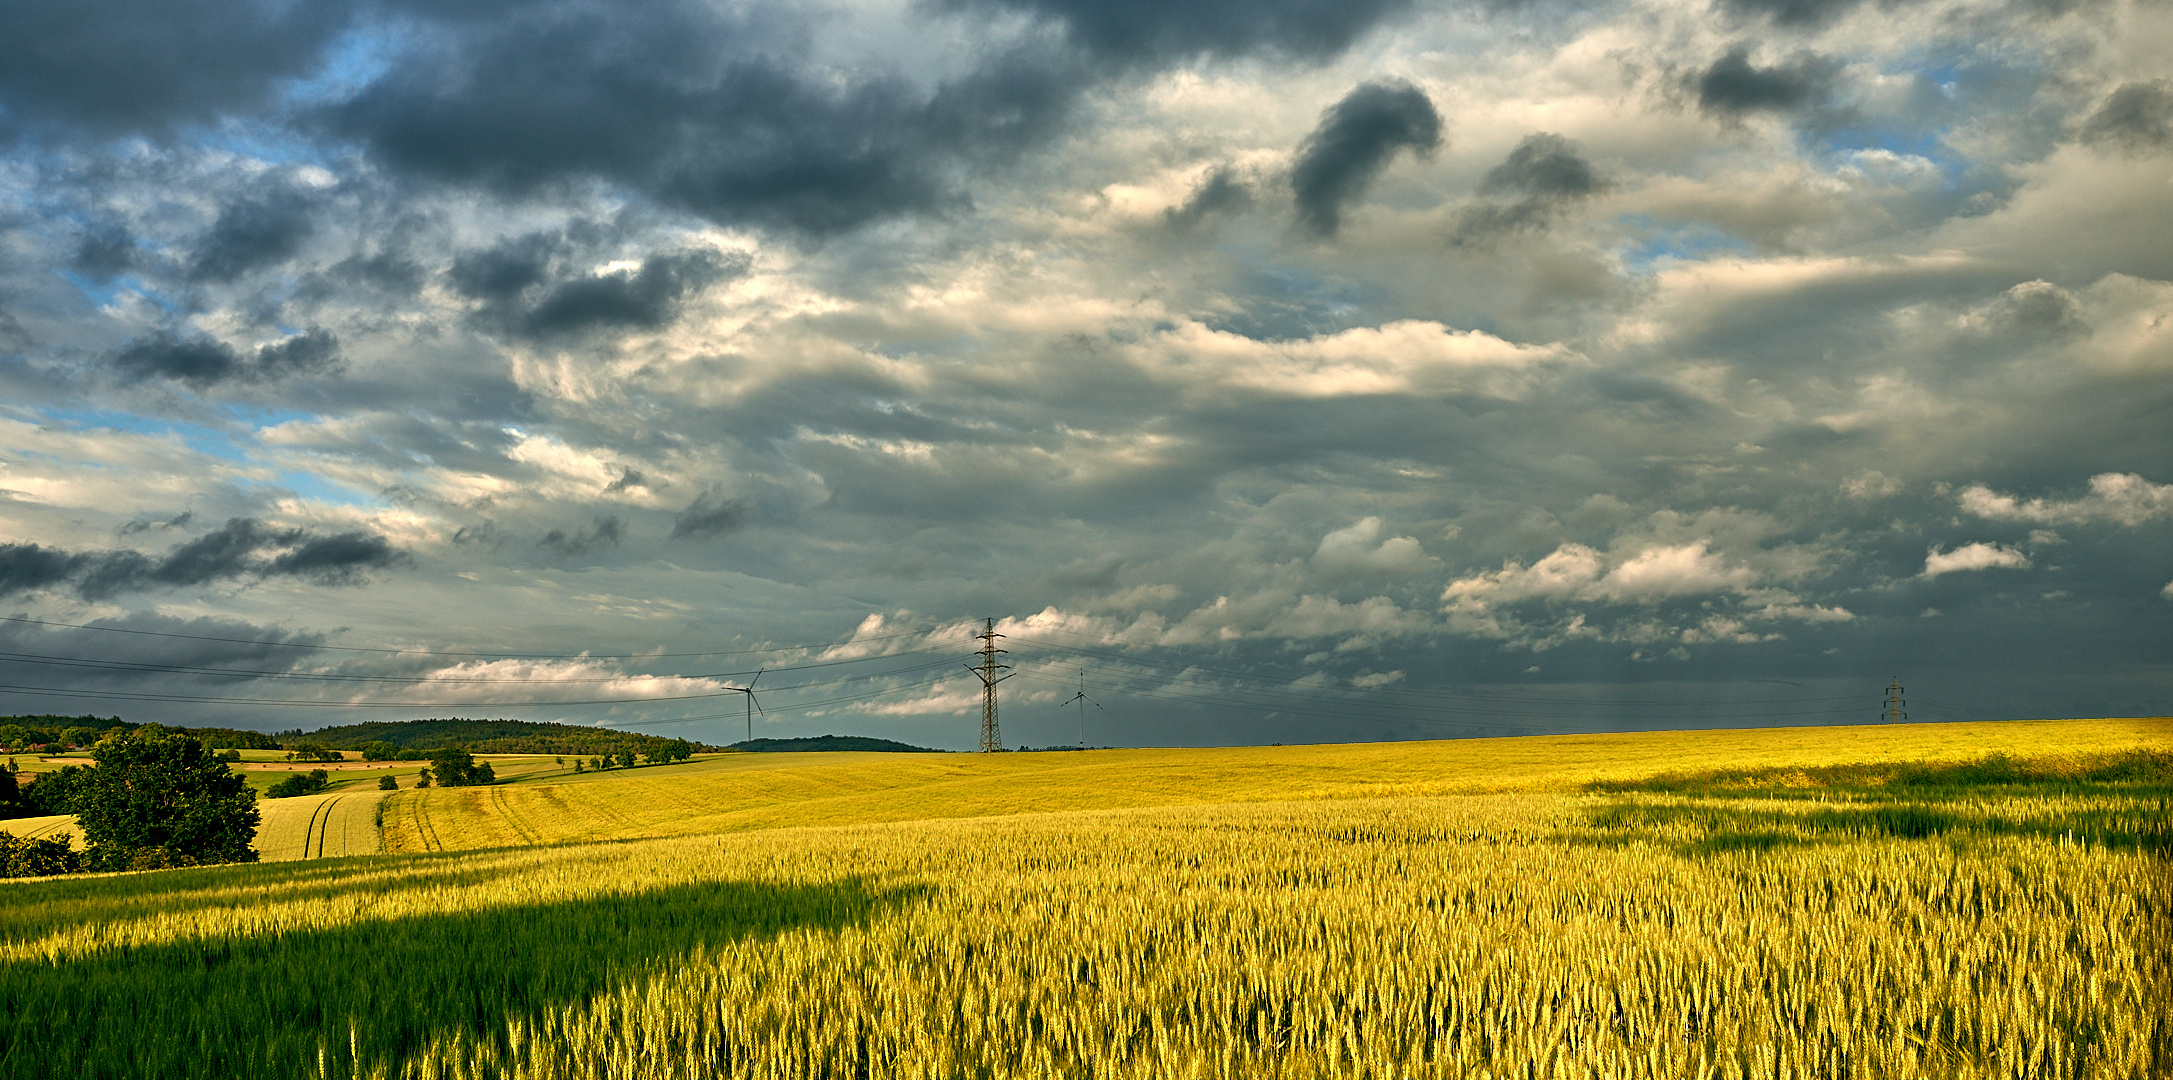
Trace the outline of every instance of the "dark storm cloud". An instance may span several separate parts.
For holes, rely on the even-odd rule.
[[[1431,100],[1417,87],[1400,79],[1360,85],[1324,113],[1321,122],[1301,146],[1290,176],[1299,220],[1316,236],[1331,237],[1339,230],[1342,212],[1359,198],[1401,150],[1428,153],[1442,145],[1442,121]]]
[[[746,253],[698,249],[648,255],[637,269],[619,269],[601,274],[584,272],[575,257],[583,247],[565,233],[538,233],[510,239],[490,248],[457,256],[447,277],[457,292],[482,302],[481,317],[508,332],[531,337],[578,334],[598,330],[658,330],[671,323],[685,302],[713,284],[748,273],[753,259]],[[570,232],[584,233],[590,230],[578,226]]]
[[[628,466],[615,466],[620,474],[603,489],[604,494],[613,494],[628,491],[635,488],[648,488],[648,478],[641,470]]]
[[[360,93],[320,115],[330,133],[364,144],[379,162],[402,172],[518,193],[591,179],[619,184],[720,222],[782,228],[818,235],[848,230],[876,219],[961,205],[953,177],[958,165],[1040,141],[1054,131],[1087,75],[1062,57],[1003,55],[929,93],[881,74],[842,79],[793,66],[789,44],[805,33],[788,14],[669,2],[630,8],[560,2],[501,20],[446,24],[419,39]]]
[[[103,223],[84,230],[69,261],[70,268],[94,281],[103,283],[125,273],[135,265],[138,255],[136,243],[126,230],[110,223]]]
[[[2139,151],[2173,146],[2173,83],[2162,79],[2149,82],[2135,82],[2122,85],[2087,120],[2079,133],[2085,142],[2101,145],[2116,145]]]
[[[1832,91],[1838,67],[1833,61],[1807,52],[1797,52],[1784,63],[1760,68],[1751,62],[1749,45],[1736,45],[1695,78],[1700,108],[1706,112],[1733,116],[1759,111],[1790,111],[1822,103]]]
[[[320,373],[336,368],[340,362],[339,345],[336,336],[321,328],[312,328],[304,332],[262,347],[257,352],[253,373],[255,377],[270,380],[292,375]]]
[[[579,556],[615,547],[623,541],[624,531],[621,520],[616,515],[600,515],[593,518],[591,525],[569,533],[561,529],[551,529],[539,542],[539,546],[549,548],[564,556]]]
[[[1209,219],[1239,212],[1249,207],[1253,201],[1252,189],[1228,167],[1213,169],[1181,206],[1170,208],[1164,212],[1165,223],[1175,230],[1188,231],[1197,228]]]
[[[360,584],[365,570],[387,568],[406,556],[382,536],[360,530],[322,536],[302,529],[275,529],[254,518],[232,518],[219,529],[176,547],[160,558],[129,549],[77,554],[32,543],[0,545],[0,595],[73,583],[76,593],[87,599],[101,599],[125,592],[191,586],[244,577],[293,576],[328,585]]]
[[[132,380],[163,378],[183,382],[199,390],[230,381],[270,381],[296,375],[323,373],[337,368],[341,362],[337,337],[318,327],[261,347],[249,358],[220,340],[202,335],[181,336],[165,329],[129,343],[111,357],[113,366]]]
[[[1503,163],[1488,172],[1480,187],[1481,194],[1514,193],[1555,200],[1581,198],[1600,192],[1607,184],[1595,168],[1579,154],[1571,141],[1557,134],[1540,132],[1524,138]]]
[[[301,191],[275,190],[226,205],[191,255],[187,276],[193,281],[229,283],[258,268],[286,261],[299,252],[303,243],[314,230],[310,201]]]
[[[169,331],[160,331],[130,343],[113,356],[113,365],[123,373],[135,379],[161,377],[182,381],[201,388],[234,378],[245,366],[244,360],[231,346],[207,336],[178,336]]]
[[[678,516],[670,535],[671,539],[711,539],[736,531],[745,524],[747,512],[740,500],[729,497],[714,488],[703,493]]]
[[[33,542],[0,545],[0,596],[50,587],[67,581],[81,567],[81,557],[64,551],[48,548]]]
[[[1821,26],[1859,6],[1863,0],[1721,0],[1720,7],[1732,14],[1742,18],[1764,18],[1779,26],[1807,28]]]
[[[1060,23],[1070,40],[1105,58],[1136,62],[1186,59],[1206,55],[1226,57],[1264,53],[1300,58],[1321,58],[1338,54],[1379,23],[1412,7],[1408,0],[1267,0],[1258,3],[1235,0],[1194,0],[1174,3],[1155,0],[952,0],[952,9],[1004,9],[1028,13]]]
[[[1450,242],[1458,246],[1479,246],[1515,232],[1543,229],[1568,208],[1606,189],[1607,180],[1581,155],[1571,141],[1556,134],[1540,132],[1525,137],[1505,161],[1488,172],[1479,189],[1481,195],[1522,197],[1470,206],[1461,213]]]
[[[462,295],[491,304],[501,304],[514,300],[524,291],[545,281],[556,263],[565,256],[570,247],[563,234],[546,232],[507,239],[488,249],[464,253],[456,257],[449,273],[450,282]]]
[[[726,256],[707,249],[680,254],[651,256],[638,271],[616,271],[562,282],[550,289],[521,320],[522,330],[532,335],[576,333],[593,329],[652,330],[662,328],[675,317],[683,301],[713,283],[746,273],[752,260],[742,252]]]
[[[0,122],[21,126],[69,125],[108,135],[161,131],[176,125],[211,121],[221,114],[257,108],[271,97],[281,80],[308,75],[318,66],[322,49],[349,21],[353,6],[338,0],[281,3],[276,0],[189,0],[169,3],[140,0],[84,0],[67,3],[20,2],[0,5]]]

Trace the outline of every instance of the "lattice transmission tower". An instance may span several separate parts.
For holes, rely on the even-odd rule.
[[[1008,651],[996,647],[996,641],[1005,636],[994,632],[992,619],[987,619],[984,632],[977,636],[984,643],[979,652],[983,660],[978,667],[969,667],[984,683],[984,711],[979,751],[986,753],[1003,751],[998,724],[996,684],[1014,675],[997,673],[1010,671],[1010,666],[998,663],[996,658]]]
[[[1896,677],[1887,689],[1887,694],[1883,719],[1888,723],[1907,721],[1908,715],[1903,709],[1906,704],[1903,694],[1903,688]]]

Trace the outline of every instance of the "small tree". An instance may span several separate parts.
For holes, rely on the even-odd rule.
[[[100,743],[95,752],[97,768],[81,769],[70,801],[89,847],[87,861],[98,866],[121,868],[257,861],[258,854],[251,846],[260,817],[255,794],[240,776],[230,771],[198,741],[150,724]]]
[[[0,818],[34,816],[36,812],[27,802],[12,770],[0,773]]]
[[[364,742],[360,747],[362,759],[369,762],[397,760],[400,756],[399,748],[382,741]]]
[[[622,768],[630,768],[634,766],[636,759],[636,754],[631,746],[621,746],[614,753],[614,763]]]
[[[61,736],[61,742],[73,747],[88,747],[97,741],[97,733],[92,729],[85,727],[78,726],[66,729]]]
[[[445,787],[487,785],[495,781],[494,771],[488,763],[476,763],[469,751],[459,747],[445,747],[433,752],[431,759],[431,770],[438,784]]]
[[[392,775],[387,775],[380,778],[378,786],[380,790],[395,790],[399,787],[396,780]]]
[[[433,780],[433,774],[430,769],[424,768],[418,772],[416,788],[427,788],[432,786]]]

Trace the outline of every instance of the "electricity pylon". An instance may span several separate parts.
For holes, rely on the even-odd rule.
[[[980,752],[999,752],[1003,750],[998,725],[996,684],[1016,673],[999,675],[998,672],[1009,671],[1010,665],[997,663],[996,657],[1008,651],[995,647],[996,640],[1005,636],[994,632],[992,619],[987,619],[984,633],[976,636],[985,643],[979,651],[983,662],[977,667],[969,667],[984,683],[984,712],[980,744]]]
[[[1903,688],[1896,677],[1888,688],[1883,717],[1886,722],[1891,723],[1906,721],[1909,714],[1902,710],[1907,701],[1902,697]]]
[[[1101,705],[1085,695],[1083,691],[1083,668],[1079,676],[1080,680],[1079,689],[1075,696],[1062,704],[1060,708],[1071,705],[1075,702],[1079,704],[1079,709],[1081,725],[1079,746],[1083,750],[1086,744],[1086,725],[1084,709],[1087,704],[1093,704],[1098,710],[1103,709]]]
[[[754,683],[758,681],[763,671],[758,669],[756,676],[749,683],[747,687],[728,687],[727,689],[745,694],[747,706],[747,738],[750,743],[752,739],[751,724],[752,713],[760,708],[755,699]]]

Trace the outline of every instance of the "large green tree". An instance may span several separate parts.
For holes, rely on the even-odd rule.
[[[259,820],[255,792],[199,741],[149,724],[102,741],[93,753],[98,766],[84,771],[71,801],[88,846],[91,864],[113,869],[256,861],[259,855],[251,846]]]

